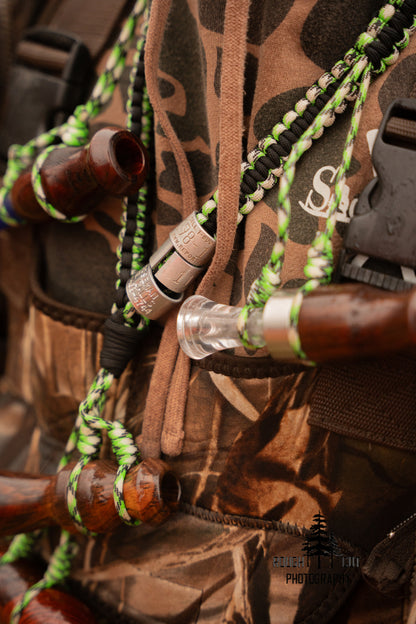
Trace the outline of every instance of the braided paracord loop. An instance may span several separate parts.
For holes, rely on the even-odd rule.
[[[66,531],[62,531],[59,544],[55,550],[51,558],[47,569],[42,579],[30,587],[21,600],[17,602],[11,613],[10,620],[10,624],[18,624],[21,614],[30,601],[34,599],[42,590],[50,588],[57,584],[62,583],[69,575],[72,561],[76,554],[76,546],[70,534]]]
[[[261,275],[253,284],[247,298],[248,304],[257,307],[262,307],[268,299],[275,291],[280,284],[280,271],[283,259],[284,250],[288,237],[288,230],[291,213],[291,208],[288,194],[294,179],[296,163],[310,146],[313,136],[324,124],[327,117],[332,115],[334,110],[350,91],[352,83],[356,82],[367,64],[367,59],[363,56],[352,68],[342,82],[340,87],[312,124],[295,145],[285,165],[280,181],[278,201],[278,240],[273,248],[271,257],[267,265],[263,269]]]
[[[146,261],[145,249],[146,227],[146,208],[148,196],[148,190],[146,182],[139,191],[135,203],[132,198],[125,198],[122,220],[122,227],[119,234],[120,243],[117,249],[118,262],[116,266],[117,276],[115,302],[112,309],[113,316],[121,309],[125,324],[131,326],[136,326],[139,331],[148,325],[148,320],[142,317],[138,318],[134,307],[126,296],[125,286],[133,271],[139,271]],[[144,20],[141,38],[138,41],[133,65],[136,69],[131,72],[128,90],[127,127],[139,134],[143,145],[150,151],[152,139],[153,117],[148,95],[144,82],[144,44],[147,31],[148,20]]]
[[[80,404],[79,417],[74,428],[75,432],[68,444],[61,466],[67,464],[74,449],[75,438],[77,450],[81,453],[81,457],[71,472],[67,489],[67,506],[72,519],[79,531],[85,534],[91,533],[84,527],[78,508],[76,497],[78,483],[82,470],[87,463],[98,456],[102,441],[102,432],[106,431],[111,442],[113,450],[119,465],[114,485],[114,500],[115,506],[120,516],[126,523],[137,525],[138,521],[133,520],[128,513],[123,498],[123,489],[124,479],[128,471],[138,460],[138,450],[134,443],[131,435],[119,421],[111,422],[105,420],[100,416],[105,400],[105,395],[112,383],[114,377],[102,368],[96,378],[86,399]]]
[[[125,523],[134,526],[140,525],[140,521],[132,518],[128,512],[124,500],[123,491],[124,481],[127,473],[133,465],[137,464],[139,460],[139,451],[135,444],[132,436],[119,421],[115,421],[111,429],[108,430],[108,436],[112,443],[112,447],[119,464],[114,484],[113,493],[115,505],[118,513]]]

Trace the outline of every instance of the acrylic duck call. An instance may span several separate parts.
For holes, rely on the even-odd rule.
[[[82,148],[72,147],[59,148],[52,150],[41,167],[40,174],[44,193],[48,202],[58,211],[68,218],[83,215],[91,211],[106,195],[120,197],[134,195],[144,183],[148,169],[148,159],[145,148],[137,137],[129,131],[111,127],[100,129],[94,136],[90,143]],[[31,222],[43,222],[51,219],[37,201],[32,184],[31,171],[27,171],[20,176],[12,188],[9,198],[12,210],[19,218]]]
[[[52,525],[58,525],[73,533],[77,532],[67,508],[66,491],[69,477],[74,464],[70,464],[53,477],[0,471],[0,535],[10,535],[30,531]],[[165,521],[178,506],[181,491],[179,481],[167,465],[161,460],[148,458],[130,469],[124,482],[124,501],[131,517],[155,526]],[[88,463],[83,469],[79,480],[76,499],[79,511],[84,524],[90,531],[100,533],[110,533],[122,524],[114,504],[113,489],[117,465],[109,461],[97,460]]]
[[[96,624],[96,620],[90,610],[81,602],[67,593],[56,589],[44,589],[35,597],[31,601],[23,611],[20,617],[19,624]],[[27,560],[16,562],[12,564],[5,564],[0,566],[0,624],[9,624],[11,612],[21,596],[42,577]]]

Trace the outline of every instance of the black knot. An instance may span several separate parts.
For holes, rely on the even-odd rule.
[[[120,323],[113,317],[109,317],[104,324],[104,338],[102,350],[100,356],[100,366],[106,369],[117,378],[121,375],[129,362],[136,353],[142,337],[143,330],[138,331],[137,327],[130,327]]]

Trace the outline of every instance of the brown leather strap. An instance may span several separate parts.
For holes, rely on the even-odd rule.
[[[278,361],[273,359],[270,356],[260,357],[236,356],[223,352],[218,353],[198,361],[191,362],[199,368],[235,378],[243,378],[247,379],[254,378],[261,379],[271,377],[277,377],[290,375],[299,373],[310,367],[305,365],[301,362],[297,363],[287,363]]]

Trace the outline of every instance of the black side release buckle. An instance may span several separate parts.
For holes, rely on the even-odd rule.
[[[377,176],[369,183],[360,196],[352,219],[348,227],[345,239],[345,250],[341,255],[338,272],[339,277],[366,283],[392,291],[401,291],[411,289],[416,283],[416,99],[397,99],[391,104],[384,117],[375,142],[372,157]]]
[[[68,33],[58,32],[45,27],[36,27],[28,31],[18,45],[16,62],[10,74],[5,109],[2,116],[0,130],[0,157],[6,159],[9,145],[13,143],[23,144],[39,134],[63,122],[73,111],[76,106],[86,100],[95,77],[92,59],[88,49],[78,38]]]

